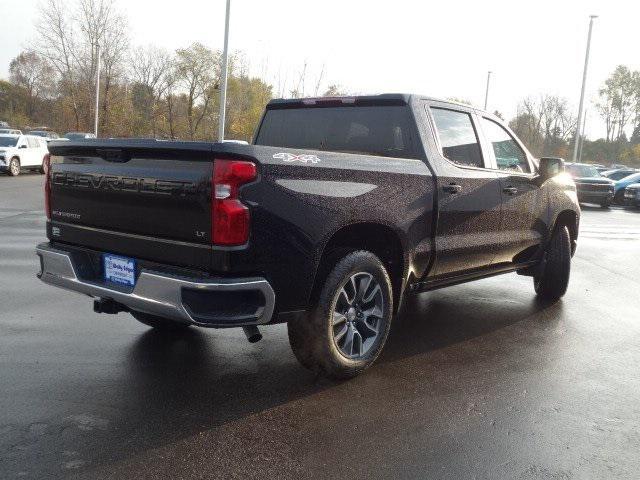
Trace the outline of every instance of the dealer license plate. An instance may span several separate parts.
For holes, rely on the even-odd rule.
[[[106,281],[128,286],[135,286],[135,260],[131,258],[107,254],[103,254],[104,278]]]

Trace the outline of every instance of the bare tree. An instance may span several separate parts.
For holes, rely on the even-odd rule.
[[[38,34],[37,39],[32,46],[32,50],[47,59],[58,73],[62,85],[70,97],[76,129],[87,128],[90,122],[97,64],[97,49],[99,44],[103,61],[102,76],[104,87],[102,107],[102,125],[106,124],[110,113],[111,89],[116,80],[122,73],[122,67],[128,45],[127,28],[126,19],[117,11],[113,0],[79,0],[71,6],[61,0],[44,0],[36,27]]]
[[[541,95],[537,98],[527,97],[518,105],[518,115],[510,124],[514,131],[528,146],[534,152],[538,154],[556,154],[561,145],[570,138],[576,127],[576,119],[571,113],[566,99],[553,95]]]
[[[67,10],[63,0],[45,0],[41,7],[40,20],[36,23],[37,39],[32,48],[35,52],[47,59],[59,74],[62,86],[68,94],[71,101],[76,130],[80,130],[80,108],[75,78],[75,74],[77,70],[77,50],[73,23],[68,20]]]
[[[124,71],[124,64],[128,48],[127,21],[115,8],[113,0],[79,0],[78,8],[79,12],[77,19],[83,41],[79,47],[82,54],[79,56],[83,81],[84,79],[89,86],[95,77],[97,65],[97,50],[99,46],[102,59],[100,75],[102,79],[103,89],[100,121],[103,128],[109,122],[111,95],[111,91],[114,84]]]
[[[169,130],[168,132],[169,138],[173,139],[177,138],[177,132],[175,119],[176,97],[176,90],[178,82],[178,76],[175,68],[172,67],[165,75],[163,78],[163,86],[166,104],[167,122]]]
[[[35,112],[37,103],[40,99],[50,97],[54,89],[54,77],[55,71],[48,61],[34,52],[23,52],[11,61],[9,69],[11,82],[25,89],[28,97],[27,109],[26,114],[32,118]]]
[[[336,84],[332,84],[327,87],[327,89],[323,94],[323,96],[328,97],[342,96],[346,94],[345,93],[343,89],[340,85]]]
[[[214,87],[219,82],[220,70],[220,53],[213,51],[199,43],[194,43],[189,48],[176,50],[176,71],[180,82],[187,93],[187,116],[189,135],[191,139],[195,138],[195,134],[211,103]]]
[[[596,105],[598,111],[605,122],[608,142],[620,140],[625,133],[625,129],[630,121],[640,110],[638,106],[638,96],[636,83],[636,79],[639,74],[636,72],[632,72],[625,66],[622,65],[617,67],[605,82],[604,86],[599,91],[599,100]]]
[[[600,100],[595,105],[596,109],[605,123],[606,133],[606,141],[611,142],[614,134],[615,122],[614,116],[615,114],[614,103],[612,98],[608,96],[605,89],[600,89],[599,92]]]
[[[320,73],[317,79],[315,88],[314,92],[314,96],[318,96],[320,91],[321,83],[322,83],[325,69],[325,64],[323,63]]]
[[[157,134],[157,119],[160,114],[162,98],[170,87],[174,86],[173,58],[167,51],[153,46],[133,48],[129,56],[129,76],[133,88],[141,89],[142,93],[141,102],[147,102],[146,109],[141,104],[139,110],[146,110],[152,133],[155,138]]]

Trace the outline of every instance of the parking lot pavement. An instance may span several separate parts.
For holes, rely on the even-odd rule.
[[[511,274],[433,292],[410,299],[396,320],[387,347],[379,362],[362,376],[345,384],[316,380],[296,362],[288,346],[285,326],[264,327],[264,341],[250,346],[239,331],[193,330],[174,338],[153,333],[127,315],[101,316],[92,312],[90,299],[39,284],[34,245],[44,237],[40,175],[26,175],[16,178],[0,177],[0,478],[307,478],[505,478],[528,479],[637,478],[640,471],[640,276],[640,212],[585,208],[569,293],[554,306],[536,302],[531,279]]]

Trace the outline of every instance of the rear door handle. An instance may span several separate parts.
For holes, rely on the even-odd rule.
[[[452,183],[448,185],[445,185],[442,187],[443,191],[448,192],[446,193],[456,194],[460,193],[463,189],[462,185]]]
[[[518,191],[517,187],[509,186],[504,188],[503,187],[503,192],[509,195],[515,195]]]

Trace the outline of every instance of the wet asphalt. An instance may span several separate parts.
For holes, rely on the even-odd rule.
[[[171,337],[151,331],[126,314],[111,316],[93,314],[90,299],[40,284],[35,276],[38,266],[33,247],[45,237],[41,193],[42,176],[27,174],[16,179],[0,175],[0,478],[116,478],[248,478],[637,479],[640,473],[640,211],[584,209],[581,236],[567,296],[553,306],[535,300],[532,279],[511,274],[428,293],[409,299],[393,326],[386,350],[376,365],[357,379],[340,384],[318,379],[299,366],[289,348],[284,325],[263,328],[264,341],[248,345],[241,331],[193,330]]]

